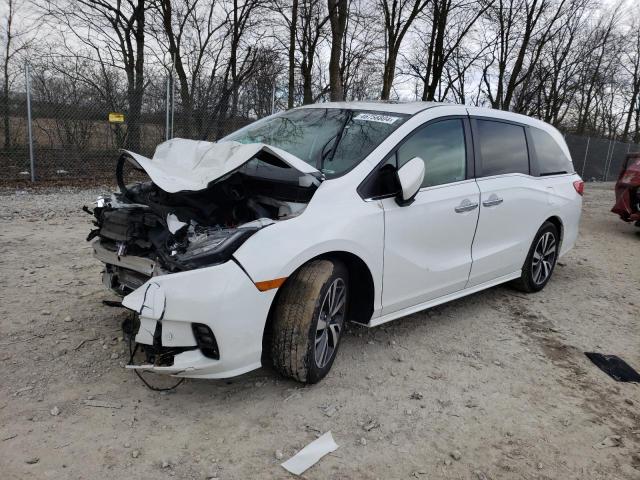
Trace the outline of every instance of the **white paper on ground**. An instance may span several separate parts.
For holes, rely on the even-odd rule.
[[[309,444],[284,463],[280,465],[290,472],[296,475],[300,475],[305,471],[312,466],[325,455],[336,450],[338,446],[335,442],[330,431],[318,438]]]

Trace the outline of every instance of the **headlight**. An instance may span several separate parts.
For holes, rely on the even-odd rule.
[[[185,267],[189,269],[197,268],[227,261],[238,248],[252,235],[260,229],[257,228],[241,228],[237,229],[225,229],[215,232],[196,241],[191,242],[185,252],[176,254],[173,258]]]

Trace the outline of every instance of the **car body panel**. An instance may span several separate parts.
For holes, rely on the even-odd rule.
[[[563,225],[563,231],[569,232],[560,254],[573,246],[577,232],[582,199],[573,186],[573,181],[581,179],[577,175],[570,173],[545,176],[535,176],[524,173],[511,173],[489,176],[481,176],[481,167],[476,169],[480,175],[476,180],[480,190],[480,204],[479,219],[472,250],[473,264],[467,288],[482,284],[521,269],[527,256],[533,238],[545,220],[556,216]],[[470,107],[466,109],[472,119],[502,121],[523,126],[542,130],[551,136],[567,158],[571,159],[569,150],[561,134],[553,127],[541,121],[515,113]],[[528,148],[530,171],[538,169],[535,151],[529,143]],[[481,163],[478,141],[479,132],[473,130],[476,155],[476,164]],[[530,136],[526,134],[527,142],[531,141]]]
[[[384,236],[384,219],[382,207],[379,202],[364,202],[357,194],[355,188],[345,188],[350,184],[346,177],[359,172],[352,172],[346,176],[322,183],[302,215],[267,227],[248,239],[234,254],[234,258],[242,265],[254,282],[260,282],[289,276],[302,265],[314,258],[332,252],[346,252],[354,255],[363,260],[370,270],[373,280],[376,300],[374,309],[378,312],[381,308],[380,302],[382,287],[382,255]],[[333,208],[325,208],[329,203]]]
[[[414,201],[409,207],[400,207],[393,198],[384,199],[385,221],[383,315],[398,310],[464,289],[467,282],[472,263],[471,248],[478,217],[478,208],[457,213],[455,209],[465,202],[477,205],[480,197],[477,183],[473,179],[455,183],[420,189]]]
[[[467,288],[489,281],[493,278],[508,274],[521,268],[526,258],[533,238],[544,221],[553,217],[559,218],[563,224],[564,239],[561,251],[561,255],[574,245],[577,234],[581,205],[581,198],[573,187],[573,181],[580,178],[574,174],[544,177],[534,177],[517,173],[476,179],[481,193],[480,216],[472,250],[473,264]],[[485,202],[490,201],[495,198],[503,200],[497,205],[485,206]]]
[[[174,138],[158,145],[152,159],[133,152],[122,150],[134,159],[136,164],[146,172],[154,183],[166,192],[173,193],[181,191],[197,191],[205,189],[212,182],[237,169],[248,162],[262,151],[269,153],[286,164],[304,174],[319,174],[318,170],[302,160],[281,149],[260,143],[244,144],[232,141],[215,143],[178,138]]]
[[[261,366],[262,340],[265,324],[276,290],[260,292],[244,271],[233,260],[219,265],[166,275],[155,276],[137,290],[125,297],[122,302],[125,307],[138,312],[143,328],[142,335],[136,338],[139,343],[151,344],[157,323],[162,322],[162,346],[193,346],[193,336],[188,334],[192,323],[201,323],[210,327],[216,338],[220,351],[220,359],[216,360],[205,357],[199,352],[189,351],[176,355],[174,367],[154,367],[148,364],[144,369],[184,376],[206,378],[223,378],[247,372]]]
[[[347,109],[373,111],[402,114],[414,115],[427,109],[435,107],[452,106],[450,107],[460,108],[460,106],[445,103],[420,101],[410,102],[376,101],[357,101],[353,102],[349,101],[347,102],[331,102],[311,104],[299,108],[324,108]]]
[[[640,222],[640,153],[628,154],[622,167],[617,181],[615,187],[616,202],[611,211],[619,215],[621,219],[627,222]]]

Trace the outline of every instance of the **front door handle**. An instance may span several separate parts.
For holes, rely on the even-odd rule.
[[[498,205],[502,203],[503,199],[494,194],[492,194],[488,199],[482,202],[483,206],[486,207],[490,207]]]
[[[464,199],[460,204],[459,206],[455,207],[455,212],[458,213],[462,213],[474,210],[478,207],[478,203],[476,202],[472,202],[468,199]]]

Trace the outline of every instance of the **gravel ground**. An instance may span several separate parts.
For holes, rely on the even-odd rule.
[[[640,370],[640,265],[638,228],[623,223],[608,211],[613,201],[612,184],[588,185],[581,232],[576,248],[562,259],[549,286],[539,294],[525,295],[502,286],[373,329],[351,326],[330,375],[317,386],[303,387],[265,368],[229,381],[187,381],[170,394],[149,391],[125,366],[128,348],[120,332],[123,310],[103,306],[101,300],[114,298],[100,286],[100,269],[84,239],[90,227],[90,217],[80,211],[99,191],[63,189],[28,192],[0,189],[0,463],[2,479],[187,478],[204,479],[291,478],[279,463],[329,429],[340,446],[303,475],[311,479],[439,478],[450,479],[640,479],[640,388],[634,383],[617,383],[591,365],[582,352],[595,351],[617,354]],[[595,448],[608,437],[609,448]]]

